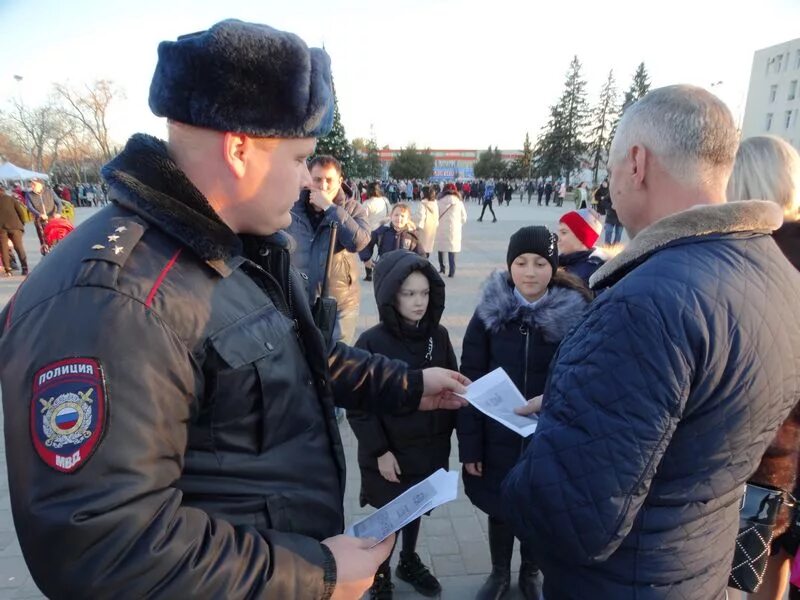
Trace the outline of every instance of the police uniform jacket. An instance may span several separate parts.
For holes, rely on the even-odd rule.
[[[286,245],[280,235],[267,238],[237,236],[224,225],[201,194],[171,160],[162,141],[138,134],[103,171],[113,203],[78,228],[42,261],[0,315],[0,365],[11,503],[22,551],[36,584],[49,598],[324,598],[332,592],[336,571],[331,553],[318,542],[343,530],[344,455],[333,411],[333,397],[344,407],[401,413],[416,409],[422,390],[422,372],[338,343],[328,352],[312,320],[302,281],[290,267]]]

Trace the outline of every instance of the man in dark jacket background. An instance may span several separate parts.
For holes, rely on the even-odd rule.
[[[462,406],[445,390],[462,391],[464,378],[444,369],[409,370],[402,364],[339,344],[329,349],[314,324],[300,275],[290,267],[286,229],[299,189],[312,185],[306,162],[319,136],[330,130],[333,111],[329,58],[322,49],[310,49],[297,36],[260,25],[231,20],[160,45],[149,101],[154,114],[168,118],[168,143],[142,134],[131,137],[122,153],[103,168],[113,203],[74,230],[31,275],[0,315],[0,366],[11,505],[22,552],[36,584],[50,598],[309,598],[357,598],[370,586],[375,571],[391,550],[392,537],[378,545],[343,535],[344,454],[333,412],[334,399],[344,407],[397,412]]]
[[[336,247],[329,282],[329,294],[337,300],[337,322],[333,340],[342,341],[349,345],[353,345],[360,303],[359,268],[356,253],[364,249],[370,241],[370,232],[366,211],[343,181],[341,164],[332,156],[321,155],[314,158],[309,165],[312,183],[311,188],[303,191],[292,209],[292,222],[287,231],[295,241],[295,247],[292,253],[292,265],[307,276],[307,290],[309,299],[312,303],[320,295],[325,271],[333,222],[338,225]]]
[[[609,165],[612,202],[633,241],[627,248],[597,271],[590,282],[600,293],[583,320],[563,342],[554,360],[535,437],[503,487],[518,534],[531,540],[540,556],[546,600],[579,598],[721,600],[725,597],[739,523],[739,508],[745,483],[755,470],[772,436],[800,397],[800,325],[795,317],[800,300],[800,277],[769,235],[782,224],[782,211],[776,204],[762,201],[726,203],[726,185],[732,169],[739,136],[728,107],[707,91],[690,86],[673,86],[652,91],[625,112],[612,143]]]
[[[9,245],[8,241],[10,240],[16,252],[20,262],[21,272],[23,276],[28,274],[27,259],[23,243],[25,209],[13,196],[0,188],[0,254],[5,275],[9,276],[13,275]]]

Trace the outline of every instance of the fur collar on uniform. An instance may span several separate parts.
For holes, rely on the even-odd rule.
[[[551,286],[548,294],[533,307],[521,306],[514,292],[509,273],[505,271],[494,271],[483,285],[482,294],[476,313],[488,330],[495,334],[511,321],[520,321],[531,328],[538,328],[548,343],[559,343],[569,330],[579,321],[588,305],[587,301],[579,291],[556,285]]]
[[[717,234],[744,233],[750,232],[770,234],[779,228],[783,222],[783,213],[780,207],[772,202],[757,200],[750,200],[723,204],[696,206],[661,219],[640,232],[623,251],[606,263],[591,276],[590,283],[593,289],[608,287],[631,270],[643,262],[653,253],[677,241],[689,238],[702,237]]]
[[[241,240],[219,217],[203,195],[191,182],[169,155],[166,144],[157,138],[143,134],[136,134],[130,138],[122,152],[103,167],[102,174],[109,186],[109,194],[112,201],[132,211],[163,230],[191,249],[202,259],[208,261],[227,260],[243,252]]]

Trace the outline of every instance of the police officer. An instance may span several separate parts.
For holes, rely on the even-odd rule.
[[[137,134],[103,170],[112,203],[80,227],[43,261],[0,315],[0,364],[12,509],[21,547],[36,584],[49,598],[351,598],[361,596],[392,546],[391,539],[370,550],[370,542],[343,536],[344,455],[333,411],[335,398],[339,406],[389,412],[459,407],[464,378],[445,370],[411,371],[399,363],[337,344],[329,353],[312,320],[302,280],[291,270],[284,235],[299,189],[311,183],[306,161],[318,138],[331,128],[333,108],[328,57],[321,49],[309,49],[296,35],[253,24],[225,20],[204,31],[162,43],[149,97],[154,114],[168,118],[168,142]]]

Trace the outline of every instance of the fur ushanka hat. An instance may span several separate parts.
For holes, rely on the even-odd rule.
[[[157,66],[150,86],[149,105],[154,114],[179,122],[220,131],[229,131],[261,137],[298,138],[323,136],[332,128],[334,104],[332,92],[329,55],[322,49],[309,47],[295,34],[276,30],[268,26],[231,19],[219,22],[207,30],[181,36],[175,41],[164,41],[159,44]]]

